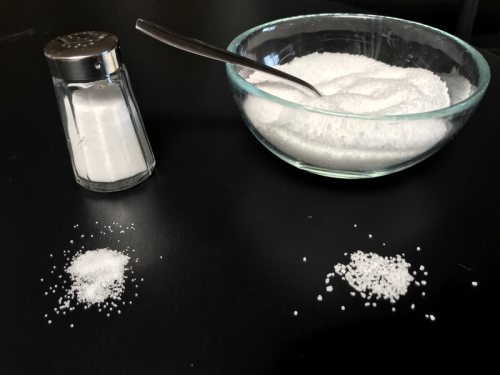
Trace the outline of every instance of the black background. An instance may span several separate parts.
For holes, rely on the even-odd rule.
[[[3,1],[0,5],[0,169],[0,374],[223,374],[330,373],[348,365],[356,369],[363,365],[389,369],[404,359],[406,366],[434,361],[440,367],[470,359],[470,349],[479,347],[496,326],[499,275],[499,137],[500,58],[484,53],[493,73],[490,86],[476,113],[455,139],[435,155],[406,171],[373,180],[336,180],[309,174],[286,164],[262,147],[246,128],[231,97],[223,64],[167,47],[133,29],[138,17],[222,47],[250,27],[275,19],[303,14],[364,11],[353,6],[331,1],[196,1],[90,1],[77,3],[46,1]],[[157,162],[153,175],[140,185],[123,193],[101,194],[87,191],[75,183],[49,71],[43,56],[43,45],[60,35],[85,30],[107,31],[117,34]],[[63,251],[107,247],[137,249],[133,277],[144,278],[137,289],[128,281],[123,300],[134,302],[109,318],[95,308],[85,310],[80,306],[68,315],[54,315],[60,293],[44,295],[55,283],[63,267]],[[385,256],[405,253],[414,270],[423,264],[429,273],[426,287],[411,286],[392,311],[389,302],[379,300],[377,308],[364,308],[364,299],[349,296],[349,287],[337,277],[332,280],[333,293],[325,292],[325,276],[337,262],[349,262],[344,252],[373,251]],[[134,224],[138,230],[100,235],[101,225]],[[435,323],[425,319],[424,314],[436,315]]]

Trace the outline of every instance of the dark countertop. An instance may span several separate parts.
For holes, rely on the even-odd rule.
[[[495,170],[499,164],[500,58],[484,53],[493,73],[490,86],[476,113],[456,137],[437,154],[405,171],[377,179],[353,181],[330,179],[302,172],[276,158],[251,135],[232,100],[223,64],[166,47],[134,30],[135,19],[143,18],[221,47],[248,28],[275,19],[307,13],[358,12],[356,8],[329,1],[134,1],[89,1],[80,5],[47,0],[0,3],[0,143],[0,241],[1,247],[0,374],[222,374],[317,373],[322,367],[334,372],[340,359],[349,363],[410,357],[418,353],[419,361],[444,360],[443,348],[463,335],[463,321],[497,317],[495,296],[500,284],[499,228],[500,180]],[[82,30],[108,30],[120,38],[122,51],[157,162],[153,176],[131,190],[110,194],[91,193],[75,183],[50,76],[42,51],[45,44],[59,35]],[[79,307],[65,316],[53,314],[60,294],[44,295],[50,285],[58,283],[52,267],[63,268],[63,249],[117,247],[117,240],[137,250],[133,277],[145,279],[136,290],[129,281],[123,299],[134,302],[109,318],[93,309]],[[415,270],[423,263],[429,273],[426,287],[411,286],[392,313],[390,303],[379,300],[377,308],[364,308],[364,299],[349,296],[349,286],[334,278],[334,293],[325,293],[325,276],[337,262],[348,263],[344,255],[360,249],[386,255],[404,254]],[[100,235],[96,223],[110,225],[114,222],[136,225],[136,231]],[[424,314],[436,315],[435,323],[425,319]],[[54,322],[49,326],[44,315],[48,313]]]

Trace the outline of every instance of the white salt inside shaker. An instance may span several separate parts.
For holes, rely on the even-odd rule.
[[[117,191],[129,188],[139,183],[151,175],[155,162],[133,94],[126,68],[122,61],[117,38],[113,34],[97,32],[84,32],[67,35],[52,41],[45,47],[45,54],[51,71],[71,155],[76,179],[79,184],[91,190],[103,192]]]

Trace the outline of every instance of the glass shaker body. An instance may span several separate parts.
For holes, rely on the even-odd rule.
[[[52,77],[76,180],[82,186],[93,191],[108,192],[123,190],[138,184],[151,175],[155,161],[133,93],[125,65],[121,64],[118,70],[107,77],[83,82],[79,81],[71,81]]]

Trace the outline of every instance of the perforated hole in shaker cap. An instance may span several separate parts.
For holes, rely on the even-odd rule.
[[[90,31],[85,32],[80,32],[72,34],[57,38],[61,42],[68,45],[81,43],[85,42],[93,45],[98,42],[102,41],[106,36],[111,35],[108,33],[96,32]]]

